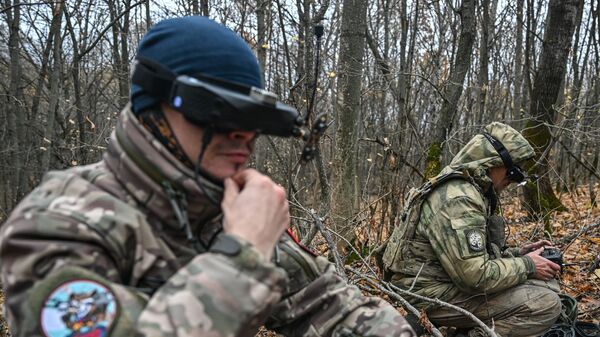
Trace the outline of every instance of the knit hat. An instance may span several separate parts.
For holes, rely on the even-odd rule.
[[[193,75],[201,74],[232,82],[236,82],[248,86],[263,88],[261,73],[258,62],[253,52],[241,37],[229,29],[205,17],[197,16],[191,16],[164,20],[156,24],[149,30],[141,41],[136,55],[159,63],[178,75]],[[157,104],[158,101],[145,92],[141,87],[131,84],[131,91],[132,108],[134,113],[138,113]]]

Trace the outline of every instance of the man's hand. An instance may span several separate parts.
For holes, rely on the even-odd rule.
[[[533,261],[535,265],[536,269],[535,274],[531,277],[545,281],[549,281],[557,276],[560,272],[560,266],[545,258],[540,255],[544,248],[545,247],[541,247],[527,254]]]
[[[552,246],[551,242],[547,240],[540,240],[540,241],[522,246],[519,251],[520,255],[522,256],[527,254],[542,247],[548,246]]]
[[[273,250],[278,240],[289,225],[290,220],[288,203],[285,190],[266,176],[253,169],[247,169],[224,181],[224,196],[221,206],[223,210],[224,218],[223,225],[225,233],[231,234],[239,237],[254,245],[267,261],[270,260]]]

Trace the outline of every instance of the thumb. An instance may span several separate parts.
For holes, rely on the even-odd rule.
[[[531,254],[539,255],[543,252],[544,248],[545,247],[541,247],[531,252]]]
[[[232,178],[226,178],[224,181],[224,193],[221,205],[224,209],[227,205],[234,203],[233,202],[237,197],[239,194],[239,189],[238,184],[231,179]]]

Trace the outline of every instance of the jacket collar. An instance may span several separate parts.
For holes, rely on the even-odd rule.
[[[210,227],[214,227],[215,221],[210,221],[221,214],[220,206],[211,202],[204,193],[210,194],[212,200],[221,201],[223,193],[223,187],[201,176],[196,183],[192,170],[178,160],[140,124],[128,104],[122,112],[116,128],[111,135],[107,151],[104,156],[104,160],[116,178],[127,191],[147,213],[159,219],[161,225],[165,225],[183,233],[190,231],[201,236],[205,235],[205,231],[215,231],[221,228],[204,228],[206,223],[213,223]],[[189,219],[189,227],[184,226],[185,218]]]

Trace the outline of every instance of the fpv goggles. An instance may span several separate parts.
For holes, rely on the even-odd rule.
[[[535,179],[534,176],[528,176],[524,170],[517,165],[513,163],[512,158],[508,151],[500,141],[487,132],[483,132],[483,136],[490,142],[502,160],[504,165],[507,169],[507,178],[511,181],[518,183],[524,183],[526,179]]]
[[[291,106],[278,101],[276,95],[265,90],[223,80],[200,74],[194,76],[178,75],[156,62],[139,56],[132,77],[132,83],[138,85],[146,92],[158,100],[166,102],[172,107],[183,114],[188,121],[202,127],[212,127],[218,132],[224,132],[235,130],[254,131],[258,133],[284,137],[297,136],[301,133],[303,121],[296,109]]]

